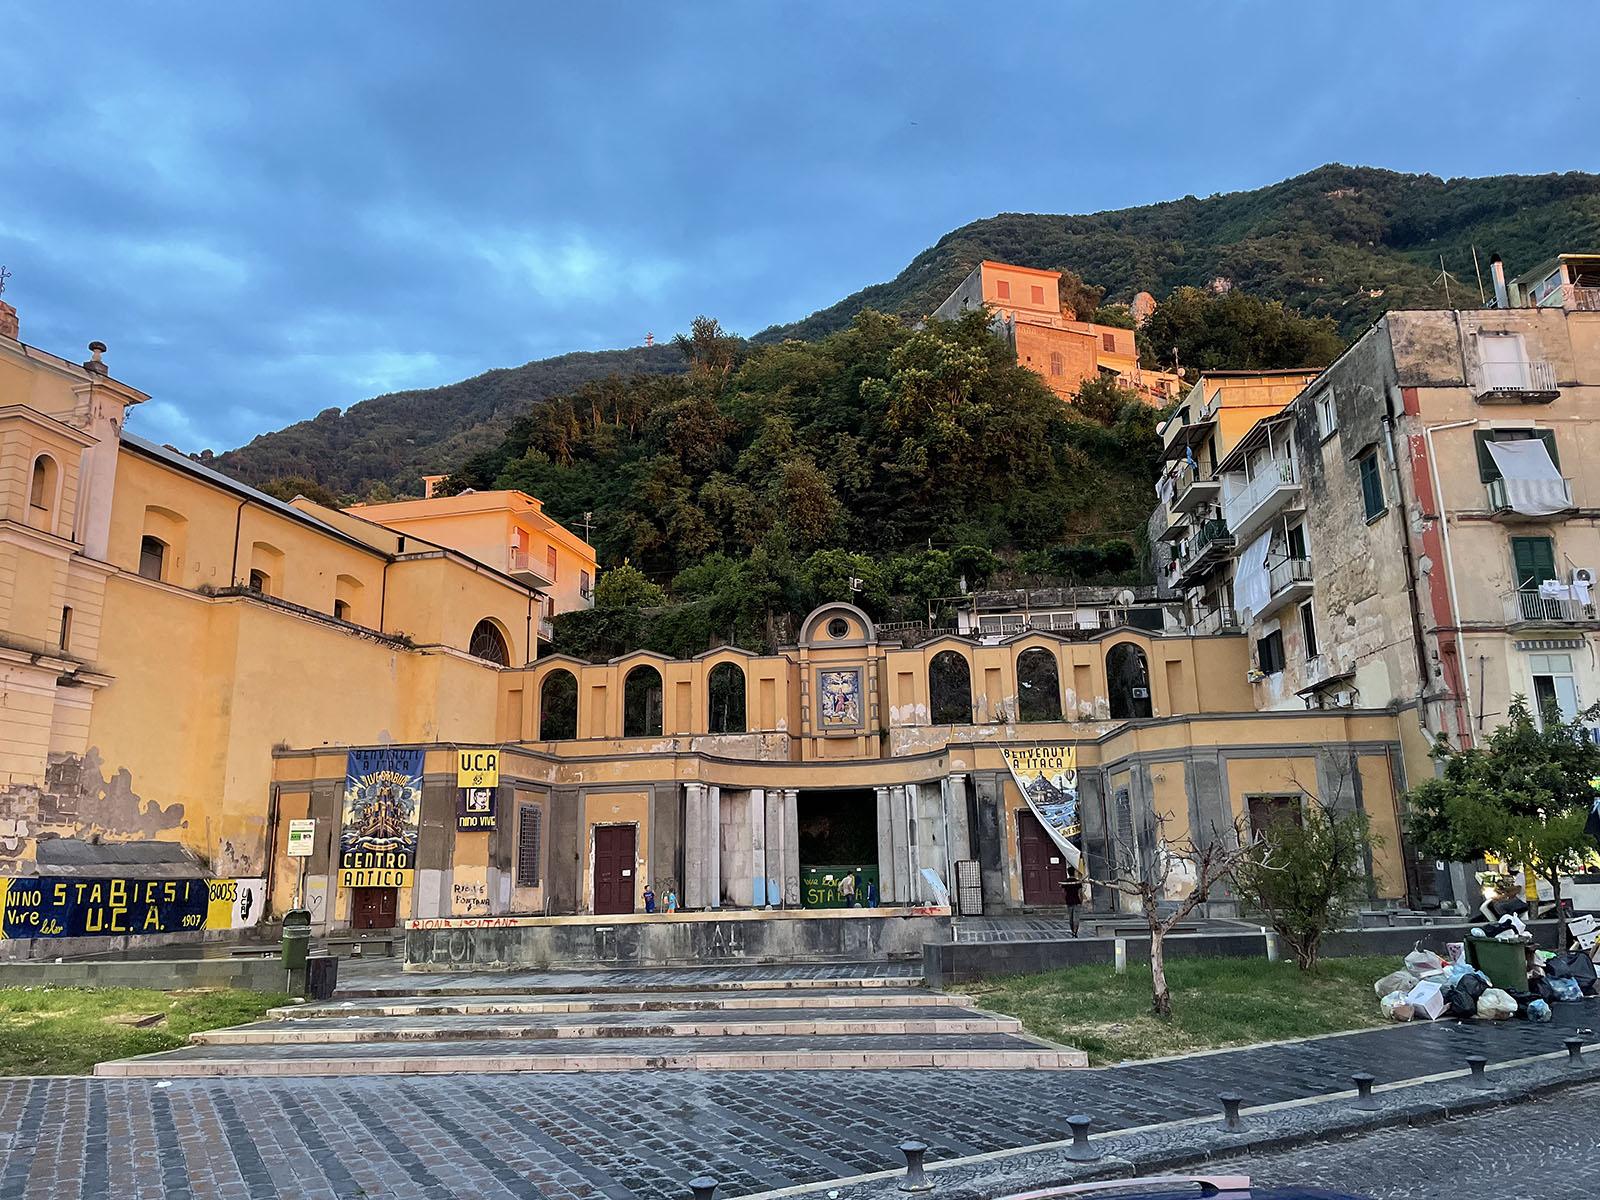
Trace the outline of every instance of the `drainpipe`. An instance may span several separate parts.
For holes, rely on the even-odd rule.
[[[229,587],[237,586],[238,582],[238,552],[240,544],[242,524],[242,511],[249,499],[241,499],[236,512],[236,524],[231,565]]]
[[[1458,603],[1449,532],[1449,518],[1438,472],[1433,437],[1434,432],[1478,425],[1479,421],[1477,418],[1424,427],[1424,438],[1427,449],[1430,480],[1438,508],[1442,534],[1442,546],[1445,562],[1447,589],[1455,624],[1455,632],[1460,633],[1461,613]],[[1469,738],[1474,724],[1474,712],[1469,681],[1464,677],[1461,682],[1461,695],[1467,711]],[[1465,661],[1459,652],[1459,636],[1457,660],[1465,676]]]

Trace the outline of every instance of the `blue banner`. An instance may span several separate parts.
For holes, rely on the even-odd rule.
[[[425,751],[408,747],[349,751],[341,830],[339,869],[339,887],[407,887],[413,884],[418,840]]]
[[[146,935],[191,931],[198,933],[206,927],[212,892],[211,882],[202,878],[167,880],[38,876],[0,879],[0,938],[25,938]]]

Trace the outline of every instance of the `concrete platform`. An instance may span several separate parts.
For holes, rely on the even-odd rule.
[[[325,1003],[290,1005],[268,1011],[269,1018],[294,1021],[327,1017],[495,1016],[582,1013],[705,1012],[782,1009],[802,1006],[812,1012],[846,1009],[960,1008],[970,1005],[969,998],[957,994],[885,987],[871,987],[841,991],[733,989],[709,992],[660,992],[530,996],[450,993],[409,998],[381,997],[339,999]]]

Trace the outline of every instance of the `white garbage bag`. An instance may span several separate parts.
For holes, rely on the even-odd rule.
[[[1384,996],[1380,1001],[1380,1007],[1383,1015],[1388,1019],[1401,1022],[1411,1020],[1415,1014],[1414,1008],[1404,993],[1397,991]]]

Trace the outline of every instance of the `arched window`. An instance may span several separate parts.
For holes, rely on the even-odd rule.
[[[1024,722],[1061,720],[1062,714],[1059,674],[1056,656],[1048,649],[1035,647],[1022,652],[1016,661],[1019,687],[1018,704],[1019,719]]]
[[[37,518],[47,519],[54,506],[57,488],[58,468],[53,458],[46,454],[40,454],[33,463],[30,485],[30,507]]]
[[[628,672],[624,684],[623,737],[659,736],[662,732],[662,702],[663,688],[661,676],[655,668],[641,664]]]
[[[157,538],[146,535],[141,541],[138,572],[141,577],[156,581],[162,581],[167,548],[166,544]]]
[[[709,732],[714,733],[739,733],[746,731],[746,683],[745,674],[740,667],[731,662],[723,662],[712,668],[708,676],[709,710]]]
[[[540,686],[540,714],[539,739],[546,741],[572,739],[577,736],[578,701],[578,687],[576,678],[572,672],[564,669],[556,669],[546,675]]]
[[[1110,715],[1112,719],[1136,719],[1151,717],[1152,711],[1146,655],[1139,646],[1128,642],[1121,642],[1110,648],[1106,658]]]
[[[271,595],[271,577],[264,571],[254,567],[249,573],[248,586],[250,591],[263,595]]]
[[[929,667],[930,716],[933,724],[967,724],[972,722],[972,701],[970,667],[965,657],[955,651],[947,650],[934,655]]]
[[[510,657],[507,642],[499,627],[490,619],[486,618],[479,621],[473,629],[469,643],[468,652],[475,657],[502,666],[509,665]]]

